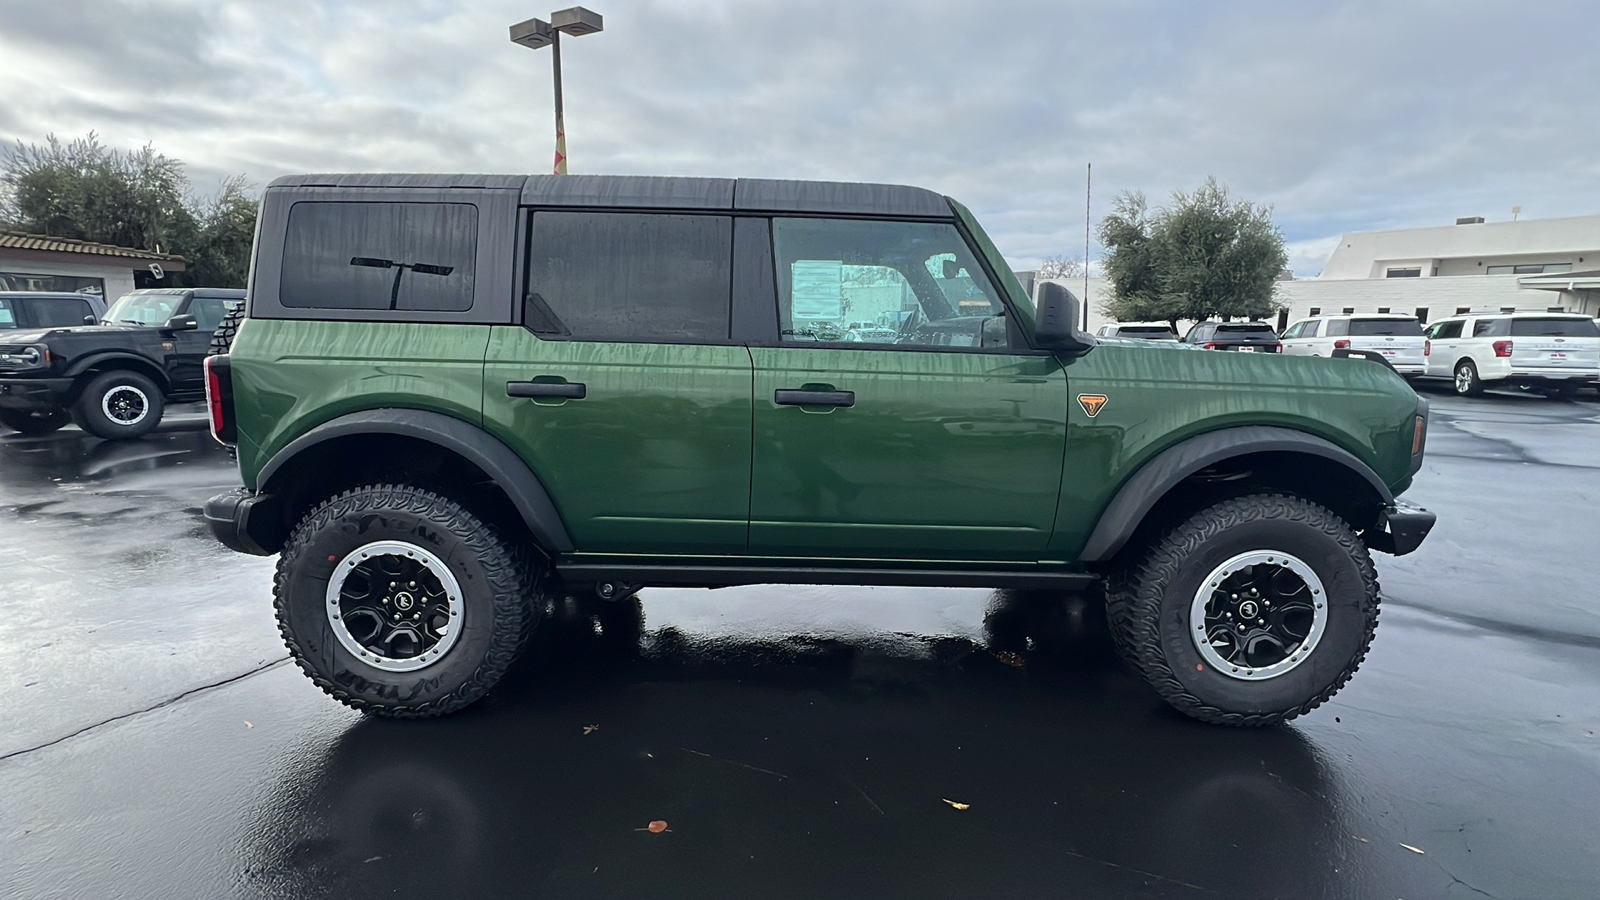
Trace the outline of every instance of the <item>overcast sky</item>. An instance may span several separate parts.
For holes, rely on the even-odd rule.
[[[1119,190],[1142,190],[1157,202],[1214,174],[1241,197],[1272,205],[1299,274],[1316,274],[1342,231],[1448,223],[1463,215],[1540,217],[1600,213],[1600,65],[1588,44],[1600,28],[1597,2],[1322,2],[1206,0],[1067,2],[593,0],[606,31],[563,43],[571,172],[782,177],[912,183],[949,193],[971,206],[1016,268],[1030,268],[1047,254],[1083,255],[1085,163],[1094,164],[1093,216],[1097,221]],[[95,130],[112,147],[144,144],[186,161],[198,188],[209,192],[228,173],[244,173],[260,185],[284,173],[322,171],[548,172],[552,151],[550,56],[508,43],[507,25],[548,9],[504,0],[272,0],[263,3],[214,0],[0,0],[0,139],[33,142]]]

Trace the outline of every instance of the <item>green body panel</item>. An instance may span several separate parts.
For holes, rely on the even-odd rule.
[[[232,369],[240,471],[246,486],[254,490],[260,468],[274,453],[315,426],[347,413],[376,408],[412,408],[441,412],[474,424],[481,423],[483,368],[490,327],[481,325],[389,323],[248,319],[243,322],[229,355]]]
[[[512,447],[537,475],[553,499],[576,546],[587,552],[743,554],[747,545],[750,487],[751,359],[744,346],[543,341],[522,327],[493,327],[482,382],[485,429]],[[507,397],[506,382],[558,379],[587,386],[584,399]]]
[[[1209,351],[1152,342],[1103,340],[1092,352],[1067,364],[1071,394],[1103,394],[1109,399],[1092,419],[1076,401],[1070,410],[1063,486],[1050,557],[1074,560],[1115,492],[1149,459],[1191,436],[1243,424],[1281,426],[1325,438],[1365,462],[1397,495],[1408,486],[1416,396],[1404,380],[1385,367],[1363,360]]]
[[[751,499],[750,551],[781,556],[824,556],[857,558],[1036,559],[1049,541],[1060,487],[1068,396],[1060,365],[1051,356],[810,346],[751,349],[755,365],[754,476]],[[773,401],[776,389],[853,390],[856,404],[849,408],[779,406]]]

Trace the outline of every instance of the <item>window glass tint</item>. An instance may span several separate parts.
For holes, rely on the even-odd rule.
[[[960,347],[1005,346],[1004,329],[984,322],[1004,312],[996,292],[957,229],[951,224],[812,219],[774,219],[773,225],[782,336],[785,341],[858,343],[888,345]]]
[[[1274,340],[1278,337],[1269,324],[1260,323],[1242,323],[1236,324],[1224,323],[1217,326],[1216,332],[1219,338],[1225,336],[1229,339],[1236,339],[1254,340],[1259,339]]]
[[[109,309],[105,317],[106,321],[117,324],[124,324],[158,326],[165,324],[174,313],[183,299],[184,294],[142,294],[134,293],[125,295],[114,303]]]
[[[1472,337],[1497,336],[1503,336],[1508,333],[1510,320],[1505,318],[1498,318],[1494,319],[1479,319],[1475,321],[1472,333]]]
[[[1175,340],[1175,337],[1169,329],[1157,326],[1141,327],[1137,326],[1133,327],[1122,326],[1118,330],[1118,335],[1122,337],[1130,337],[1151,340]]]
[[[191,303],[188,313],[196,318],[197,324],[197,330],[208,333],[213,332],[219,327],[228,310],[239,302],[218,298],[195,298]]]
[[[1510,336],[1559,336],[1582,337],[1600,337],[1600,329],[1592,319],[1583,318],[1550,317],[1552,318],[1522,318],[1511,320]]]
[[[1382,335],[1405,336],[1422,336],[1422,327],[1415,319],[1377,319],[1352,319],[1349,323],[1349,334],[1353,336],[1378,336]]]
[[[690,341],[728,340],[731,287],[732,221],[730,217],[652,214],[538,212],[534,214],[524,324],[537,333],[588,338]]]
[[[283,306],[293,308],[421,311],[464,311],[472,306],[475,269],[477,208],[469,203],[370,203],[300,202],[291,207],[285,240],[280,295]]]
[[[86,316],[93,316],[93,311],[87,302],[79,300],[56,298],[34,298],[30,304],[33,319],[39,327],[57,327],[83,325]]]
[[[1321,321],[1312,321],[1307,323],[1301,337],[1314,337],[1318,336],[1319,329],[1322,323]]]
[[[14,328],[18,327],[15,313],[10,300],[0,299],[0,328]]]
[[[1439,323],[1436,327],[1436,331],[1433,337],[1437,339],[1459,338],[1461,336],[1464,323],[1465,322],[1458,320]]]
[[[1331,319],[1326,321],[1326,327],[1322,334],[1325,336],[1344,336],[1348,334],[1349,324],[1349,320],[1343,319]]]

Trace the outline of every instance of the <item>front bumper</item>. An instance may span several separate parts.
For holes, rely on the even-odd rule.
[[[240,488],[212,497],[204,506],[204,517],[217,539],[232,550],[253,555],[269,556],[281,551],[287,536],[282,520],[280,499],[272,494],[257,494]]]
[[[48,378],[0,377],[0,408],[33,410],[61,408],[69,405],[74,378]]]
[[[1401,500],[1396,500],[1393,505],[1385,509],[1383,517],[1378,526],[1363,533],[1364,542],[1371,549],[1397,556],[1409,554],[1417,549],[1430,532],[1437,519],[1436,514]]]

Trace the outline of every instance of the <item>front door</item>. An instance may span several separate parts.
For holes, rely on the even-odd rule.
[[[1065,373],[1055,357],[1012,345],[997,292],[956,228],[950,224],[812,219],[773,220],[781,340],[778,346],[751,348],[755,371],[750,551],[771,556],[903,560],[1036,560],[1051,535],[1062,473],[1068,397]]]
[[[1451,377],[1460,352],[1464,320],[1455,319],[1436,323],[1429,332],[1426,362],[1426,374],[1430,376]]]
[[[484,373],[484,425],[521,455],[549,492],[579,553],[737,555],[746,550],[750,488],[751,364],[748,349],[729,340],[731,218],[724,216],[540,211],[531,216],[523,325],[492,328]]]
[[[163,344],[170,344],[168,371],[175,393],[204,391],[203,376],[203,364],[209,350],[211,339],[230,307],[240,301],[217,298],[194,297],[190,300],[188,306],[179,313],[193,316],[198,324],[195,329],[172,332],[170,336],[162,335]]]

